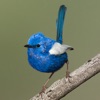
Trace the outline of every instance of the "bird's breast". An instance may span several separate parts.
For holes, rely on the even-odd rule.
[[[59,55],[55,56],[57,55],[50,55],[48,52],[47,54],[45,53],[41,54],[32,52],[31,50],[28,55],[28,60],[31,66],[35,69],[42,72],[54,72],[61,68],[67,60],[67,54],[66,53]]]

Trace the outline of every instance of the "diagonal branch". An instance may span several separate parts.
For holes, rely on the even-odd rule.
[[[38,94],[36,95],[32,98],[29,100],[59,100],[69,93],[70,92],[86,81],[95,75],[100,72],[100,54],[99,54],[93,58],[92,59],[88,61],[80,67],[74,71],[70,74],[71,78],[70,79],[70,83],[65,77],[61,79],[58,80],[51,85],[45,92],[45,93],[42,94],[42,98],[41,95]]]

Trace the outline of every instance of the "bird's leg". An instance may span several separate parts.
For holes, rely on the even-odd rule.
[[[69,61],[66,62],[67,66],[66,74],[66,78],[68,78],[69,83],[70,81],[70,77],[72,77],[68,74],[70,74],[68,66],[69,62]]]
[[[43,86],[41,91],[40,93],[41,95],[44,91],[45,93],[46,87],[46,86],[52,76],[53,76],[54,72],[52,72],[47,80]]]

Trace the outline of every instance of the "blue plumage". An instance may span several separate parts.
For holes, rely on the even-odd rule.
[[[40,45],[39,47],[29,48],[28,49],[28,53],[27,51],[28,55],[28,60],[31,66],[37,70],[43,72],[54,72],[61,68],[63,65],[67,60],[67,55],[66,53],[59,55],[54,56],[56,55],[51,55],[50,56],[49,51],[52,47],[56,41],[44,36],[42,33],[38,32],[37,34],[32,35],[28,41],[28,44],[36,46],[34,45]]]
[[[28,43],[28,44],[24,46],[28,48],[27,52],[29,64],[35,69],[41,72],[51,73],[50,77],[49,78],[44,85],[41,92],[44,92],[45,88],[46,85],[53,74],[55,72],[61,68],[66,62],[67,64],[68,58],[66,51],[67,50],[72,50],[74,49],[70,46],[62,44],[63,40],[62,38],[63,30],[64,19],[66,10],[66,8],[63,4],[59,9],[58,18],[56,22],[57,30],[57,35],[56,40],[54,40],[45,36],[44,35],[43,33],[39,32],[35,34],[34,34],[29,38]],[[70,76],[68,74],[68,67],[67,65],[66,77]]]
[[[62,5],[59,10],[58,15],[58,19],[56,20],[57,32],[57,39],[56,37],[57,41],[58,42],[62,44],[63,40],[62,37],[63,31],[63,27],[65,15],[67,8],[63,5]]]

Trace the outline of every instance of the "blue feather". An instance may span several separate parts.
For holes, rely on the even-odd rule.
[[[57,28],[57,34],[56,41],[62,44],[63,40],[62,37],[63,31],[63,27],[65,15],[67,8],[66,9],[65,5],[64,5],[60,6],[60,8],[58,14],[58,18],[56,22]]]
[[[34,34],[31,36],[30,37],[27,44],[23,47],[27,47],[27,51],[28,59],[29,64],[35,69],[41,72],[50,73],[51,73],[51,74],[46,82],[43,86],[42,91],[41,90],[40,94],[45,91],[46,86],[48,82],[53,74],[55,72],[61,68],[62,68],[65,63],[67,63],[68,59],[68,56],[66,52],[67,49],[66,48],[67,45],[61,45],[63,41],[62,39],[63,31],[64,20],[65,14],[67,8],[63,5],[61,5],[58,14],[58,18],[56,23],[57,25],[57,35],[56,40],[54,40],[50,38],[45,36],[42,32],[38,32],[35,34]],[[66,73],[66,76],[67,78],[69,73],[67,73]],[[67,67],[67,72],[68,72],[68,65]],[[71,47],[70,49],[72,49]],[[57,45],[58,44],[60,45]]]
[[[43,35],[41,32],[37,32],[39,33],[34,34],[29,38],[28,43],[31,47],[32,45],[32,48],[28,48],[27,55],[28,53],[28,60],[31,66],[35,69],[42,72],[46,72],[49,73],[54,72],[60,69],[64,64],[67,60],[68,58],[67,59],[67,54],[65,53],[60,55],[54,56],[56,55],[51,55],[49,54],[49,50],[51,49],[53,45],[56,41]],[[33,46],[37,44],[40,44],[40,47],[34,47],[36,46]]]

